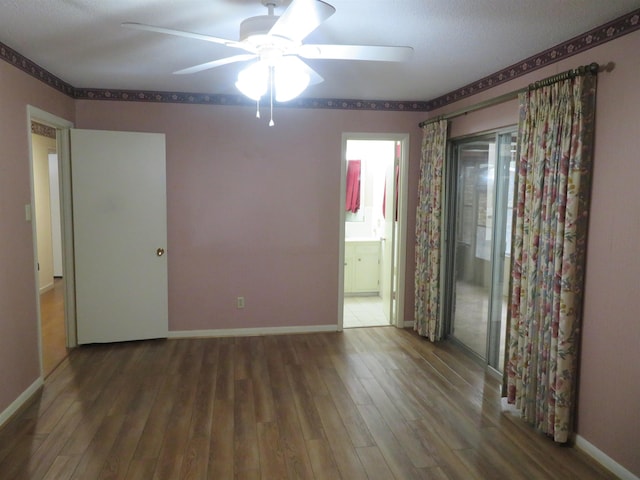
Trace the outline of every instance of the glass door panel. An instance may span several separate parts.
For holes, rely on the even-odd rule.
[[[489,139],[457,145],[457,186],[456,227],[454,259],[455,271],[453,304],[453,319],[451,331],[454,338],[459,341],[483,358],[486,358],[488,313],[489,313],[492,232],[493,186],[489,173],[491,165],[490,158],[495,146]]]
[[[498,142],[495,181],[496,188],[495,211],[500,213],[495,217],[493,251],[491,301],[489,310],[490,322],[488,334],[489,342],[487,354],[489,365],[501,371],[503,370],[509,288],[510,254],[515,180],[516,144],[517,138],[515,134],[510,132],[498,136]]]
[[[515,155],[511,149],[516,135],[509,133],[487,136],[456,143],[453,150],[453,173],[456,179],[451,182],[453,193],[450,197],[450,211],[454,213],[454,220],[451,224],[453,242],[450,246],[448,265],[452,266],[448,283],[452,293],[449,297],[450,335],[495,368],[501,370],[504,351],[504,336],[506,321],[509,258],[508,254],[511,231],[511,209],[515,171]]]

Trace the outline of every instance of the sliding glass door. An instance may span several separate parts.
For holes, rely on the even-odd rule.
[[[511,210],[515,172],[515,133],[510,131],[454,142],[452,152],[449,186],[448,211],[453,213],[450,218],[448,229],[447,285],[449,294],[447,296],[448,326],[450,337],[463,345],[496,369],[501,370],[504,356],[504,335],[506,323],[508,284],[508,269],[510,264]]]

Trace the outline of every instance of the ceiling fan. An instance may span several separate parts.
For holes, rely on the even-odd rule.
[[[123,27],[172,35],[211,42],[242,50],[246,52],[207,62],[179,70],[173,74],[191,74],[237,62],[254,61],[238,75],[237,88],[248,97],[258,101],[270,89],[272,102],[275,93],[276,101],[286,101],[299,95],[310,84],[321,83],[324,79],[301,59],[325,59],[400,62],[410,58],[414,48],[404,46],[305,44],[302,40],[336,12],[335,8],[322,0],[293,0],[280,17],[274,14],[274,9],[282,4],[284,0],[260,0],[268,10],[268,14],[248,18],[241,22],[238,41],[197,33],[132,22],[121,23]]]

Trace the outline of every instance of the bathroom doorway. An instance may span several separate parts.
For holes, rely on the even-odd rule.
[[[405,190],[406,186],[406,160],[408,135],[344,134],[343,139],[343,162],[341,214],[341,232],[339,326],[346,328],[395,325],[404,328],[403,305],[398,300],[404,297],[404,245],[406,210]]]

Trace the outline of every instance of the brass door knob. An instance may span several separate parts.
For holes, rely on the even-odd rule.
[[[159,257],[163,256],[165,252],[165,250],[161,247],[156,250],[156,255]]]

